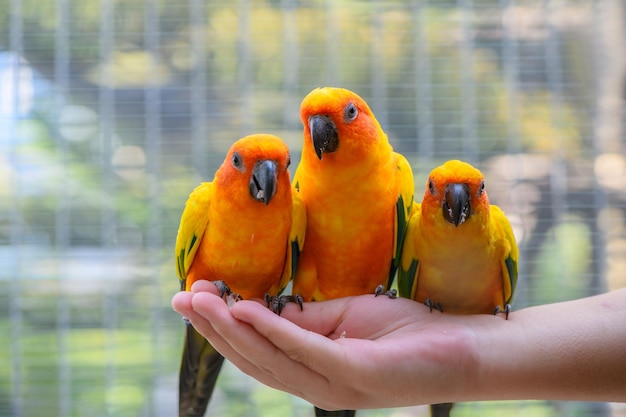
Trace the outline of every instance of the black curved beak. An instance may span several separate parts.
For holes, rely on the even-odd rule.
[[[278,167],[276,162],[271,160],[263,160],[256,163],[253,169],[249,187],[250,194],[254,199],[267,205],[270,201],[276,192],[277,188]]]
[[[328,153],[333,152],[337,149],[338,143],[338,134],[336,126],[330,117],[325,115],[315,115],[310,117],[309,118],[309,127],[313,144],[317,156],[321,161],[323,153]]]
[[[470,202],[470,192],[469,187],[465,184],[452,183],[447,185],[445,190],[444,201],[442,205],[444,219],[457,227],[461,224],[466,221],[469,216],[471,211]]]

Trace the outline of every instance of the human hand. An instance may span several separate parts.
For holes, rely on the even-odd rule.
[[[462,323],[462,317],[429,312],[428,308],[411,300],[366,295],[321,302],[305,303],[303,312],[295,305],[287,305],[280,318],[259,302],[247,300],[237,302],[229,307],[218,295],[217,290],[211,282],[201,281],[194,284],[192,291],[177,293],[172,301],[174,309],[189,319],[196,329],[208,339],[215,348],[244,372],[270,386],[299,396],[324,409],[352,409],[393,407],[462,399],[468,387],[475,379],[477,342],[474,333]],[[484,316],[488,320],[504,321],[500,318]]]
[[[326,410],[393,407],[407,405],[476,400],[533,399],[603,401],[626,401],[626,363],[623,359],[623,347],[626,343],[626,288],[577,300],[531,307],[516,311],[507,320],[491,315],[461,315],[430,313],[426,307],[413,301],[368,295],[305,304],[303,312],[295,305],[287,305],[279,317],[261,304],[247,299],[229,306],[221,299],[213,283],[202,281],[193,285],[192,292],[177,293],[172,300],[174,309],[185,316],[227,358],[242,370],[265,384],[297,395]]]

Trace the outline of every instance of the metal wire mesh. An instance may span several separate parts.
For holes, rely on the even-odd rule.
[[[625,5],[619,0],[541,1],[398,1],[386,2],[277,0],[224,2],[197,0],[174,2],[94,0],[12,0],[0,3],[0,308],[0,416],[174,416],[183,325],[168,303],[178,287],[172,253],[178,221],[186,196],[199,181],[210,179],[229,145],[244,134],[262,131],[278,134],[289,144],[296,167],[302,143],[298,104],[310,89],[326,84],[355,89],[369,102],[395,148],[406,155],[416,170],[416,196],[421,196],[428,171],[450,157],[478,164],[487,177],[490,199],[509,214],[521,247],[521,270],[514,308],[584,296],[624,286],[626,247],[626,158],[624,154]],[[225,368],[210,411],[216,415],[313,415],[309,403],[255,383],[232,367]],[[455,415],[593,415],[620,414],[618,407],[605,404],[542,402],[461,403]],[[425,407],[362,411],[358,415],[428,415]]]

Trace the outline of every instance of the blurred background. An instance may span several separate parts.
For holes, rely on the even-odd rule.
[[[231,143],[243,135],[262,131],[278,134],[290,145],[294,168],[299,160],[303,132],[298,111],[300,100],[314,87],[329,85],[352,88],[369,102],[396,150],[405,154],[414,166],[417,198],[421,199],[428,171],[446,159],[461,158],[482,168],[491,201],[503,207],[512,222],[521,249],[520,278],[513,309],[586,296],[626,286],[626,174],[624,106],[626,63],[626,6],[621,0],[521,1],[504,0],[412,1],[277,0],[224,2],[205,0],[4,0],[0,6],[0,416],[175,416],[177,380],[183,333],[181,318],[170,309],[170,298],[180,288],[174,269],[173,248],[180,215],[188,194],[201,181],[211,179]],[[209,410],[215,416],[313,416],[312,407],[302,400],[263,386],[227,364]],[[614,404],[530,401],[459,404],[453,415],[626,416],[626,411]],[[360,416],[428,416],[427,406],[358,412]],[[496,349],[508,349],[505,339]]]

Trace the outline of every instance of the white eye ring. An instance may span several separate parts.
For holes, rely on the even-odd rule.
[[[242,159],[239,153],[238,152],[234,152],[232,158],[232,164],[236,169],[240,170],[243,164]]]
[[[351,102],[345,107],[344,112],[344,119],[346,122],[350,122],[354,120],[355,120],[358,115],[358,108]]]
[[[481,195],[484,193],[485,189],[485,183],[486,182],[482,181],[479,188],[478,194]]]

